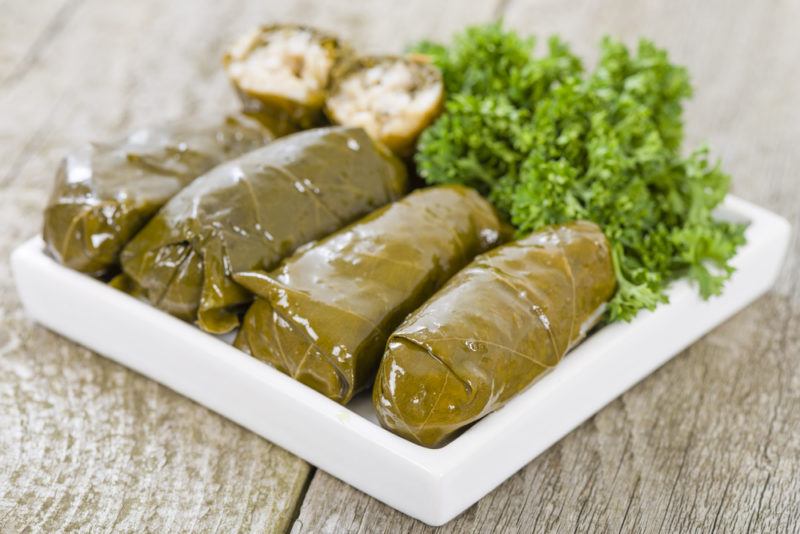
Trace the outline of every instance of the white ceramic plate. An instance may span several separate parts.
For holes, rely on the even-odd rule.
[[[737,270],[721,296],[704,302],[686,282],[675,283],[670,292],[670,303],[648,313],[640,313],[632,323],[607,326],[594,334],[569,354],[559,366],[497,412],[483,419],[442,449],[429,449],[410,443],[378,426],[367,395],[355,399],[348,407],[341,406],[218,339],[84,275],[61,266],[44,253],[40,237],[21,245],[12,255],[12,267],[21,300],[30,317],[54,331],[151,378],[238,423],[392,507],[432,525],[440,525],[452,519],[616,397],[771,287],[782,263],[790,233],[789,224],[779,216],[730,196],[720,214],[749,222],[747,242],[733,261]]]

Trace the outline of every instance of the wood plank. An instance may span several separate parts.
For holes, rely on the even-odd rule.
[[[0,73],[19,72],[0,92],[0,276],[0,450],[11,451],[0,455],[0,482],[0,524],[14,532],[28,526],[47,531],[83,528],[101,530],[280,530],[289,523],[309,469],[305,463],[173,393],[26,322],[10,283],[7,259],[11,247],[36,232],[56,161],[68,148],[88,139],[101,139],[164,117],[227,107],[235,103],[217,66],[220,50],[236,33],[265,20],[300,20],[343,32],[368,51],[394,51],[418,37],[443,37],[465,23],[490,18],[496,5],[412,2],[332,3],[311,2],[140,2],[120,4],[88,0],[55,26],[55,34],[32,54],[25,53],[59,7],[35,18],[22,0],[6,0],[13,19],[33,24],[23,46],[0,30]],[[772,294],[716,331],[593,418],[446,528],[452,530],[641,530],[781,531],[797,523],[798,422],[800,387],[797,380],[800,246],[796,237],[783,276]],[[796,142],[799,132],[797,56],[792,21],[800,19],[797,3],[777,2],[767,10],[744,2],[644,4],[511,0],[506,13],[507,22],[526,31],[563,32],[581,53],[589,53],[600,34],[651,35],[691,68],[699,90],[688,111],[690,141],[708,139],[735,177],[734,190],[799,222]],[[316,474],[295,528],[299,532],[429,530],[322,473]],[[16,67],[27,56],[32,64]]]
[[[28,52],[17,54],[9,41],[19,36],[4,34],[0,49],[17,56],[16,66],[0,87],[1,142],[0,215],[4,231],[0,239],[0,407],[0,523],[5,531],[133,531],[216,530],[283,531],[291,524],[311,469],[305,462],[161,386],[33,325],[24,318],[12,286],[7,259],[12,247],[38,230],[57,160],[71,147],[90,139],[103,139],[128,129],[133,123],[143,124],[187,112],[192,105],[217,109],[235,103],[222,79],[210,84],[209,105],[202,104],[204,80],[216,72],[221,51],[208,48],[221,14],[208,5],[207,15],[187,25],[180,20],[198,6],[195,2],[171,3],[168,13],[156,2],[116,4],[92,1],[59,10],[33,41]],[[13,2],[11,19],[39,22],[25,11],[30,3]]]
[[[800,321],[800,240],[795,233],[781,278],[772,292],[700,341],[593,417],[454,521],[440,529],[432,529],[397,512],[324,473],[316,472],[292,532],[627,532],[790,532],[800,524],[800,434]],[[796,21],[800,19],[800,3],[774,2],[769,7],[739,0],[644,2],[569,0],[511,1],[505,11],[505,22],[521,31],[547,35],[559,32],[591,63],[596,59],[596,44],[604,33],[622,37],[631,44],[641,34],[670,49],[673,59],[689,66],[697,92],[686,113],[688,145],[707,140],[733,177],[735,192],[783,214],[798,228],[800,219],[797,140],[800,136],[800,73],[800,47],[796,46]]]
[[[467,13],[453,1],[440,4],[444,11],[418,22],[426,2],[418,0],[400,5],[392,18],[384,15],[396,3],[385,0],[363,7],[356,3],[282,2],[145,1],[124,3],[67,0],[7,0],[0,28],[0,213],[0,427],[0,531],[176,531],[283,531],[291,524],[311,470],[305,462],[161,386],[50,333],[25,319],[14,291],[7,259],[13,247],[38,232],[57,161],[71,148],[89,140],[103,140],[134,127],[188,114],[218,111],[237,105],[218,63],[224,47],[240,33],[264,21],[295,21],[318,24],[351,37],[362,49],[397,51],[408,36],[446,35],[467,21],[490,17],[493,3]]]
[[[24,71],[34,66],[40,53],[60,31],[73,14],[80,0],[42,0],[35,2],[22,3],[12,6],[0,5],[3,15],[0,19],[0,85],[8,83],[24,75]]]

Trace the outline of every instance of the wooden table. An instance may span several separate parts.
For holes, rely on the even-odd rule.
[[[707,140],[733,177],[736,194],[781,213],[800,229],[800,5],[797,0],[748,1],[488,0],[327,2],[306,0],[212,1],[0,0],[0,393],[0,531],[167,531],[419,532],[431,530],[351,488],[275,446],[166,389],[34,325],[23,316],[6,261],[13,246],[38,232],[57,161],[71,148],[85,141],[106,139],[142,125],[192,113],[234,107],[234,99],[221,72],[219,58],[224,47],[235,35],[263,21],[304,21],[335,30],[364,50],[394,52],[418,38],[445,38],[464,25],[503,16],[508,24],[527,33],[562,33],[590,63],[605,32],[631,41],[643,34],[669,49],[674,59],[689,66],[697,92],[687,111],[689,146]],[[605,408],[446,527],[448,532],[615,531],[797,532],[800,521],[800,243],[795,234],[784,270],[774,290]]]

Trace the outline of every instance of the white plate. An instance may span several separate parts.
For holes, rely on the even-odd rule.
[[[686,282],[675,283],[670,292],[670,303],[648,313],[640,313],[632,323],[606,326],[572,351],[558,367],[497,412],[483,419],[442,449],[428,449],[411,443],[377,426],[367,395],[356,399],[345,408],[214,337],[84,275],[61,266],[44,253],[40,237],[21,245],[12,255],[12,267],[21,300],[28,314],[41,324],[97,352],[147,376],[229,418],[392,507],[434,526],[452,519],[616,397],[771,287],[776,277],[788,245],[790,226],[782,217],[730,196],[720,214],[749,221],[746,244],[733,261],[737,270],[721,296],[704,302]]]

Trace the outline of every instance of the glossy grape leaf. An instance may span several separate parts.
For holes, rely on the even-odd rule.
[[[269,127],[243,115],[231,115],[216,119],[186,121],[165,126],[138,130],[118,142],[87,145],[66,157],[59,168],[54,189],[45,211],[43,236],[50,253],[65,265],[80,271],[99,276],[113,269],[117,265],[121,249],[167,201],[190,182],[219,163],[264,145],[283,131],[277,127]]]
[[[248,312],[236,341],[236,346],[343,404],[371,384],[389,334],[405,317],[477,254],[496,244],[501,235],[501,225],[491,205],[473,190],[462,186],[444,186],[419,190],[402,200],[375,212],[289,258],[273,273],[254,272],[236,275],[235,279],[259,296]]]
[[[614,294],[615,280],[609,244],[600,229],[591,222],[575,222],[545,229],[481,255],[456,275],[431,299],[408,317],[390,337],[374,386],[373,401],[381,423],[390,430],[428,448],[440,446],[467,426],[499,408],[559,362],[599,319],[604,305]]]
[[[406,168],[387,149],[374,143],[363,130],[334,127],[306,131],[291,135],[215,168],[192,183],[169,201],[151,221],[123,250],[122,263],[125,274],[140,286],[154,305],[188,321],[196,321],[203,330],[223,334],[238,326],[238,310],[251,301],[251,294],[232,279],[233,273],[271,268],[301,245],[335,231],[353,220],[401,196],[406,188]]]

